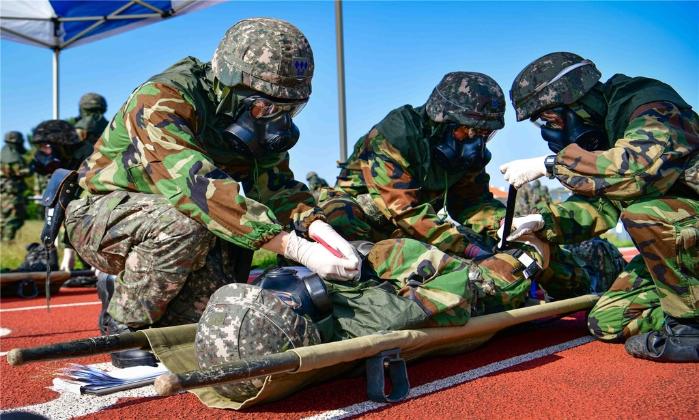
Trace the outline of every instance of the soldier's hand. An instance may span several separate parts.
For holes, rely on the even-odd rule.
[[[541,156],[536,158],[516,160],[509,162],[500,166],[499,170],[503,174],[506,181],[518,189],[523,185],[546,175],[546,168],[544,162],[546,156]]]
[[[341,236],[327,223],[321,220],[316,220],[311,223],[308,229],[309,237],[315,241],[322,243],[326,248],[330,247],[342,255],[335,255],[347,258],[351,258],[356,257],[356,250],[350,243]]]
[[[539,214],[531,214],[525,216],[513,218],[512,225],[512,231],[507,238],[508,241],[515,241],[523,235],[531,234],[542,229],[544,225],[543,217]],[[498,237],[501,238],[504,236],[504,224],[502,224],[497,232]]]
[[[353,253],[348,257],[340,257],[336,256],[324,246],[317,242],[312,242],[297,236],[294,231],[287,236],[284,252],[285,257],[298,262],[305,266],[325,279],[346,280],[350,280],[359,276],[360,272],[360,259]]]

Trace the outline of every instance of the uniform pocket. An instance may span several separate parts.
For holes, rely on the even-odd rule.
[[[683,273],[696,278],[699,274],[699,218],[693,217],[680,222],[675,225],[676,231],[676,257],[678,266]]]

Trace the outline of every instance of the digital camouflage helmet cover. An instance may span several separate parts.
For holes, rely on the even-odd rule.
[[[569,105],[579,100],[595,85],[602,75],[592,61],[583,58],[573,53],[567,52],[554,52],[537,59],[528,65],[516,76],[510,91],[510,97],[516,112],[517,122],[537,115],[543,110],[563,105]]]
[[[309,42],[300,30],[291,24],[282,20],[266,18],[253,18],[240,21],[228,30],[215,52],[211,64],[215,78],[224,86],[242,85],[276,98],[298,100],[307,99],[311,93],[311,81],[314,69],[313,55]]]
[[[279,293],[253,285],[233,283],[222,287],[213,294],[198,324],[195,342],[195,351],[200,368],[205,369],[247,358],[281,352],[295,348],[319,344],[321,340],[319,333],[311,320],[294,312],[290,300],[280,298]],[[218,393],[225,397],[241,402],[256,395],[264,383],[264,377],[234,383],[214,386]]]
[[[425,106],[427,114],[431,120],[438,123],[449,122],[465,125],[470,127],[491,130],[500,130],[504,125],[505,100],[502,90],[495,80],[484,74],[473,72],[453,72],[445,75],[438,85],[434,89]]]

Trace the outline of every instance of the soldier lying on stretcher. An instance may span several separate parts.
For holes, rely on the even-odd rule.
[[[365,256],[359,280],[348,282],[324,281],[304,269],[281,268],[266,272],[255,280],[254,284],[228,284],[213,294],[198,325],[195,346],[200,368],[204,369],[242,359],[284,351],[293,348],[346,339],[382,331],[464,325],[474,316],[523,307],[530,294],[533,277],[548,264],[549,245],[539,240],[531,245],[513,244],[515,248],[477,262],[448,255],[435,247],[412,239],[385,239],[375,244],[365,243],[359,248]],[[255,379],[216,387],[219,394],[236,401],[242,401],[257,394],[263,382]],[[570,296],[587,293],[587,289],[578,285],[546,285]]]

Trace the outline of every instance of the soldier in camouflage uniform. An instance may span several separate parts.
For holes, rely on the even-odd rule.
[[[13,240],[17,232],[23,225],[26,218],[26,201],[25,192],[27,188],[24,178],[33,174],[22,156],[26,153],[24,146],[24,139],[21,132],[15,131],[9,131],[4,138],[5,144],[2,149],[0,155],[0,239],[5,240]]]
[[[535,211],[536,207],[539,205],[545,205],[551,201],[551,197],[546,186],[542,186],[539,180],[535,180],[530,184],[524,185],[518,190],[515,214],[519,216],[529,214]]]
[[[107,103],[104,97],[96,93],[86,93],[79,99],[79,116],[65,120],[75,128],[80,140],[94,146],[98,139],[104,131],[109,122],[104,116],[107,109]]]
[[[471,317],[522,307],[526,302],[532,282],[522,276],[521,265],[511,252],[496,254],[477,263],[449,255],[430,245],[408,238],[384,240],[375,244],[366,257],[361,278],[358,282],[325,282],[332,304],[332,314],[321,319],[315,319],[298,310],[295,299],[289,299],[286,293],[247,284],[235,284],[224,286],[213,295],[197,328],[195,350],[201,368],[208,368],[241,359],[275,353],[291,348],[347,339],[383,331],[465,325]],[[254,379],[214,387],[220,394],[235,401],[242,401],[255,395],[263,384],[262,380]],[[546,264],[541,254],[523,245],[514,244],[542,264]]]
[[[353,153],[343,166],[334,189],[321,189],[319,203],[331,225],[349,240],[368,240],[374,242],[389,238],[409,237],[434,246],[447,253],[472,259],[490,256],[496,232],[505,213],[504,205],[489,192],[489,175],[484,170],[492,155],[485,145],[504,124],[504,96],[498,84],[487,75],[471,72],[453,72],[445,75],[422,107],[406,105],[392,111],[355,144]],[[571,288],[566,291],[557,288],[558,299],[585,292],[589,277],[567,251],[555,248],[551,266],[543,276],[551,280],[556,277]],[[459,225],[455,225],[436,214],[443,208]]]
[[[699,236],[699,180],[697,176],[699,137],[699,118],[687,103],[668,85],[653,79],[616,74],[604,84],[598,81],[601,75],[592,62],[571,53],[550,53],[532,62],[515,78],[510,95],[519,120],[530,119],[540,126],[542,135],[555,155],[511,162],[500,167],[507,180],[517,186],[545,175],[557,179],[575,194],[565,202],[541,208],[539,213],[515,219],[513,237],[522,232],[532,232],[554,243],[576,242],[596,236],[615,226],[620,217],[640,253],[632,260],[590,313],[589,330],[598,338],[609,341],[626,340],[626,350],[634,356],[659,361],[699,361],[699,259],[697,240]]]
[[[405,105],[392,111],[355,144],[352,155],[341,166],[335,189],[322,191],[319,202],[331,224],[348,239],[377,241],[393,237],[410,237],[434,246],[445,252],[470,257],[487,255],[484,246],[494,234],[504,213],[504,205],[493,197],[489,190],[489,177],[484,168],[492,156],[485,145],[504,124],[504,95],[496,82],[485,74],[471,72],[447,73],[433,91],[425,105],[418,107]],[[463,225],[463,230],[438,217],[437,211],[445,207],[452,218]]]
[[[227,31],[209,64],[189,56],[135,89],[96,144],[94,152],[79,170],[79,184],[91,195],[68,205],[65,225],[70,241],[85,260],[102,271],[118,276],[108,308],[106,332],[160,325],[171,325],[198,321],[210,295],[221,285],[234,281],[246,282],[253,250],[263,247],[304,265],[323,276],[343,280],[357,276],[360,262],[351,245],[330,228],[307,187],[295,179],[289,167],[289,150],[298,140],[299,132],[292,120],[309,99],[314,65],[312,51],[305,36],[291,24],[276,19],[258,18],[242,20]],[[319,243],[308,240],[312,236],[334,248],[333,253]]]

